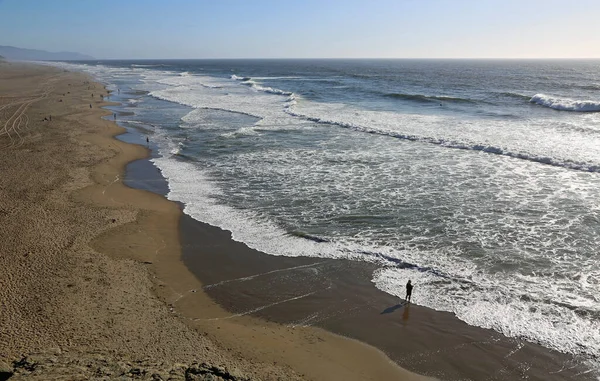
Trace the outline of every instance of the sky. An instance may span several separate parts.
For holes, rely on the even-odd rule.
[[[389,0],[0,0],[0,44],[49,51],[75,51],[101,59],[224,58],[600,58],[600,0]]]

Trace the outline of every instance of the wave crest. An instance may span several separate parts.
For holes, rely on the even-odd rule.
[[[506,156],[553,166],[588,172],[600,172],[600,165],[593,163],[564,159],[555,158],[518,151],[511,150],[504,147],[450,139],[424,136],[396,131],[376,128],[350,122],[336,120],[316,117],[303,114],[295,110],[292,103],[285,109],[288,114],[316,123],[334,125],[362,132],[387,136],[403,140],[414,141],[442,146],[448,148],[465,150],[478,151],[496,155]]]
[[[520,100],[530,100],[531,98],[530,96],[517,93],[509,92],[498,92],[494,94],[496,94],[503,97],[512,98]]]
[[[583,101],[564,98],[559,98],[550,96],[543,94],[536,94],[528,102],[537,104],[541,106],[548,107],[557,110],[562,111],[585,112],[600,112],[600,102],[596,101]]]
[[[244,81],[248,81],[252,79],[249,77],[241,77],[234,74],[232,76],[231,74],[231,79],[235,80]]]
[[[282,90],[266,86],[262,86],[254,81],[251,77],[241,77],[234,74],[230,76],[232,80],[241,81],[241,84],[248,86],[255,90],[264,92],[272,94],[288,96],[293,97],[295,93],[291,92]]]
[[[456,97],[442,96],[429,96],[418,94],[391,93],[390,93],[383,95],[387,97],[408,100],[420,102],[425,103],[438,103],[442,101],[444,102],[467,103],[472,103],[470,104],[479,103],[475,100]]]

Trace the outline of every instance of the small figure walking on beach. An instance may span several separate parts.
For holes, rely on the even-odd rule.
[[[116,113],[114,113],[113,116],[114,120],[116,120]]]
[[[146,140],[147,144],[149,144],[149,138],[147,135]]]
[[[411,298],[413,288],[413,286],[410,279],[407,283],[406,286],[406,295],[405,299],[409,304],[411,300]]]

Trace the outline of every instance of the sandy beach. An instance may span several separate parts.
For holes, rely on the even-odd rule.
[[[399,300],[376,289],[371,281],[375,265],[354,261],[269,256],[232,240],[229,232],[201,223],[182,213],[180,205],[166,200],[167,185],[160,173],[147,159],[151,153],[146,146],[126,143],[135,131],[115,138],[126,131],[111,120],[106,88],[85,75],[41,66],[7,63],[0,64],[0,164],[3,175],[0,179],[0,263],[4,276],[0,278],[0,379],[42,379],[205,379],[188,377],[221,377],[215,379],[310,380],[397,380],[441,379],[450,380],[503,380],[516,379],[547,380],[586,379],[585,369],[574,358],[519,339],[509,339],[491,330],[469,326],[448,313],[438,312]]]
[[[120,377],[164,379],[184,374],[204,374],[199,369],[216,367],[226,379],[309,379],[318,380],[423,379],[393,363],[381,350],[313,327],[291,327],[240,314],[232,314],[218,305],[202,291],[203,284],[182,263],[179,226],[182,215],[179,206],[154,193],[127,187],[122,183],[126,164],[149,155],[145,147],[125,143],[113,137],[125,131],[110,121],[101,118],[111,113],[100,107],[110,105],[99,97],[109,95],[104,87],[83,74],[66,72],[46,67],[3,62],[0,67],[0,147],[2,176],[0,182],[0,265],[4,274],[0,281],[0,360],[4,377],[23,379],[34,376],[45,379],[111,379]]]

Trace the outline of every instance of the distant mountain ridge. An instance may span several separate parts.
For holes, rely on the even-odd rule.
[[[92,60],[94,57],[75,52],[51,52],[33,49],[26,49],[10,46],[0,46],[0,55],[9,60],[85,60]]]

